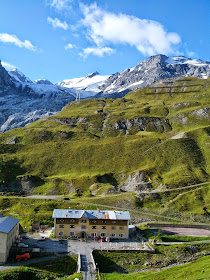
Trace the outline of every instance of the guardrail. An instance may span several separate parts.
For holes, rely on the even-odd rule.
[[[78,257],[77,266],[77,273],[80,273],[81,271],[81,258],[80,253],[78,253]]]
[[[91,263],[92,261],[94,271],[96,272],[97,268],[96,267],[95,260],[94,260],[92,252],[90,254]]]
[[[184,228],[190,228],[205,229],[210,230],[210,225],[205,225],[193,224],[189,225],[191,224],[177,224],[161,223],[147,223],[147,226],[150,228],[158,228],[162,227],[161,228],[167,227]]]

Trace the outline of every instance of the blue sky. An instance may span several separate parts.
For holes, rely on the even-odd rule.
[[[177,0],[173,1],[165,0],[98,0],[94,1],[86,0],[0,0],[0,58],[4,66],[8,69],[15,66],[31,79],[46,78],[55,83],[64,79],[79,77],[95,71],[103,75],[115,73],[136,65],[141,61],[151,55],[160,53],[172,56],[182,55],[209,61],[210,41],[209,31],[210,27],[210,0]]]

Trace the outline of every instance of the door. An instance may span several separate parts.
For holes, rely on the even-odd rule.
[[[86,233],[84,232],[81,233],[81,238],[85,238],[86,237]]]

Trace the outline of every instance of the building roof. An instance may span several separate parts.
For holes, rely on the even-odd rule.
[[[10,217],[0,217],[0,232],[7,233],[9,233],[16,224],[19,223],[20,220],[16,218]]]
[[[129,211],[125,211],[105,210],[85,210],[65,209],[54,209],[53,214],[53,218],[71,218],[78,219],[82,218],[95,219],[101,219],[120,220],[130,220],[130,215]]]

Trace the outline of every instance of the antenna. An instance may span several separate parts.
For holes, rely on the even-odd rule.
[[[76,101],[80,100],[80,90],[76,89]]]

